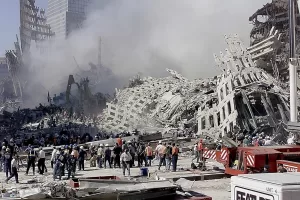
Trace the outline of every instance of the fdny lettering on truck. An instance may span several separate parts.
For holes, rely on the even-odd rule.
[[[237,187],[235,187],[235,200],[274,200],[274,197],[271,195],[266,194],[255,191],[249,190],[243,188]]]

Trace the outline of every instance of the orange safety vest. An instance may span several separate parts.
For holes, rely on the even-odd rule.
[[[146,156],[148,156],[148,157],[153,155],[153,152],[152,147],[148,146],[147,148],[146,146]]]
[[[202,142],[199,142],[198,145],[198,151],[202,151],[203,150],[203,146]]]
[[[122,147],[122,142],[121,138],[117,138],[117,142],[120,147]]]
[[[179,148],[175,146],[173,147],[172,148],[172,155],[178,155],[179,151]]]

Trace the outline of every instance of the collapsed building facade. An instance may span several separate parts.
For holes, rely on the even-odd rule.
[[[139,83],[133,87],[129,87],[123,90],[117,90],[116,99],[112,102],[107,104],[107,108],[103,115],[103,129],[118,131],[150,126],[167,128],[174,127],[196,127],[192,131],[202,134],[209,135],[215,138],[226,135],[232,136],[239,133],[252,134],[264,132],[270,135],[286,134],[286,124],[289,119],[288,93],[286,89],[286,85],[278,81],[261,67],[260,60],[273,54],[280,45],[279,39],[281,35],[273,28],[266,39],[246,49],[237,36],[224,36],[229,47],[224,54],[215,57],[217,65],[222,71],[222,75],[209,79],[202,79],[190,81],[175,71],[167,69],[172,76],[165,78],[157,79],[150,77],[141,79]]]

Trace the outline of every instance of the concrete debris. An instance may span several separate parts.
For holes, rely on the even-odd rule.
[[[216,140],[224,136],[238,140],[242,140],[245,136],[250,137],[260,137],[271,136],[277,143],[285,143],[288,133],[286,128],[289,117],[288,94],[287,85],[272,76],[269,72],[265,70],[269,63],[260,62],[271,54],[274,54],[280,46],[279,40],[281,36],[278,31],[272,28],[266,39],[256,43],[246,49],[236,34],[235,36],[225,35],[225,40],[229,47],[224,53],[221,52],[220,56],[214,55],[217,66],[222,70],[222,74],[218,76],[208,79],[188,80],[174,70],[166,69],[172,76],[158,79],[150,77],[141,79],[140,84],[117,91],[115,99],[109,103],[103,113],[102,120],[102,128],[111,131],[121,131],[131,129],[140,129],[152,127],[161,128],[175,128],[177,133],[182,132],[186,132],[191,135],[195,133],[208,136]]]
[[[191,181],[184,178],[180,178],[180,179],[176,181],[176,184],[183,188],[184,189],[191,189],[193,186],[195,181]]]

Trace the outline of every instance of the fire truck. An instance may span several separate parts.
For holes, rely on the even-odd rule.
[[[272,146],[238,147],[223,147],[218,150],[214,150],[206,148],[203,151],[203,159],[212,159],[218,162],[223,164],[225,168],[225,173],[233,176],[241,174],[253,173],[257,173],[262,172],[265,166],[268,166],[268,172],[277,172],[279,164],[282,164],[285,169],[290,172],[300,172],[300,145],[284,145],[282,146]]]

